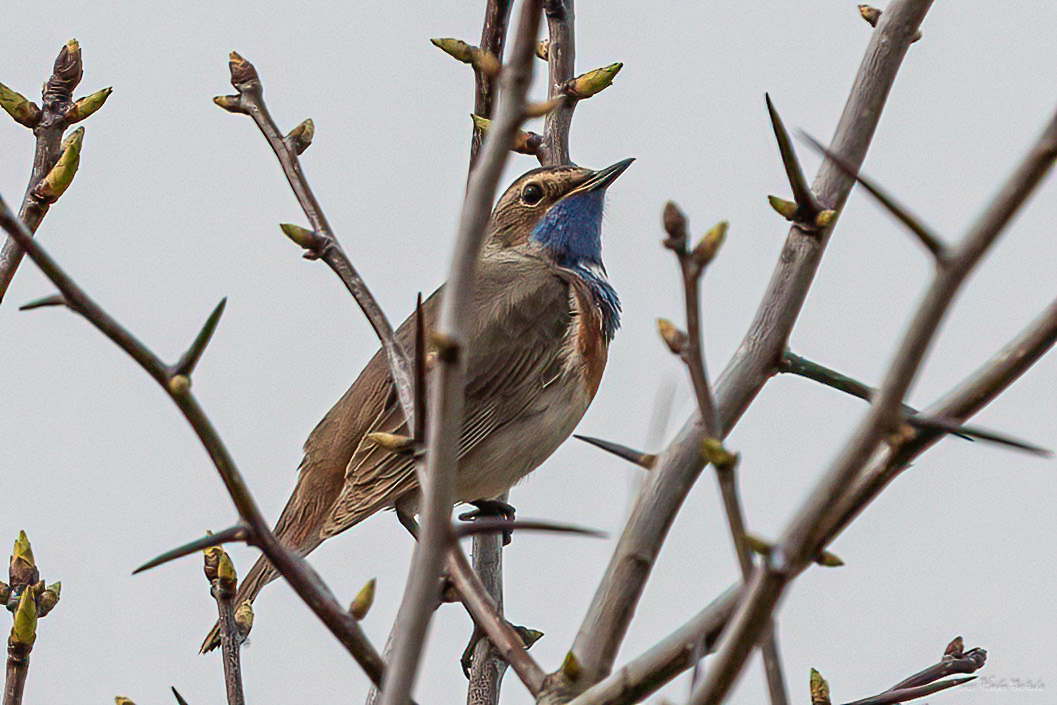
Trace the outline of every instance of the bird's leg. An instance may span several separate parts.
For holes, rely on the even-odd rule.
[[[474,619],[474,630],[468,644],[460,658],[460,663],[466,676],[469,680],[473,664],[477,646],[482,639],[488,640],[488,636]],[[530,648],[537,641],[545,635],[541,632],[527,627],[516,625],[504,619],[510,628],[517,633],[526,649]]]
[[[474,521],[480,518],[500,518],[510,521],[515,520],[516,508],[507,502],[497,499],[479,500],[470,502],[476,509],[460,514],[458,518],[462,521]],[[511,539],[511,531],[503,531],[503,546],[509,545]]]

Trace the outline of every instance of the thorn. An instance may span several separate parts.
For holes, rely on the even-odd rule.
[[[609,536],[604,532],[594,529],[548,521],[526,520],[514,520],[497,517],[476,518],[473,522],[458,525],[452,528],[455,536],[460,539],[475,535],[497,533],[501,532],[505,533],[517,531],[530,531],[548,533],[563,533],[574,534],[596,538],[605,538]]]
[[[173,376],[170,382],[170,390],[175,382],[175,376],[182,376],[189,377],[194,370],[211,339],[214,333],[226,306],[227,297],[224,297],[213,310],[189,348],[181,357],[179,361],[172,367],[171,372]]]
[[[582,435],[574,434],[574,437],[578,439],[615,455],[623,459],[633,463],[646,470],[652,469],[656,461],[656,455],[644,453],[640,451],[634,450],[626,446],[612,442]]]
[[[954,434],[964,438],[976,439],[1020,450],[1043,457],[1053,457],[1053,451],[1008,435],[980,427],[964,425],[955,420],[938,417],[915,415],[907,418],[907,423],[913,427],[925,430]]]
[[[176,689],[173,685],[171,687],[172,692],[178,704],[179,705],[189,705],[186,701]]]
[[[799,136],[831,161],[843,172],[857,182],[886,209],[910,230],[934,257],[938,262],[945,261],[947,248],[940,238],[934,234],[906,209],[874,183],[854,170],[843,158],[838,156],[812,137],[806,133],[800,131]]]
[[[65,306],[70,307],[63,294],[55,294],[26,303],[19,307],[19,311],[26,311],[44,307]]]
[[[424,314],[422,306],[422,293],[418,292],[416,301],[415,320],[414,377],[413,399],[415,420],[413,432],[413,438],[418,446],[423,447],[426,441],[427,397],[427,354],[425,340],[426,336]]]
[[[818,214],[822,209],[810,188],[807,182],[788,133],[769,95],[765,93],[765,100],[786,176],[792,191],[795,203],[795,215],[788,215],[780,209],[778,203],[787,209],[785,202],[770,196],[772,207],[789,220],[804,223],[815,223]]]
[[[241,524],[233,526],[216,533],[212,533],[164,553],[135,569],[132,574],[137,574],[171,561],[192,554],[210,547],[236,541],[249,542],[250,533],[247,527]]]

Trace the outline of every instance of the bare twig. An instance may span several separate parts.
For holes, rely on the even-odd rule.
[[[741,584],[735,584],[685,625],[573,701],[577,705],[621,705],[640,701],[687,668],[692,663],[684,648],[698,639],[714,640],[725,626],[740,598]],[[1045,354],[1057,341],[1057,300],[1054,300],[1040,316],[989,361],[971,375],[946,397],[929,408],[928,412],[961,419],[970,417],[993,400]],[[840,534],[880,492],[918,457],[945,435],[924,432],[876,459],[857,481],[842,501],[817,548],[822,548]]]
[[[446,559],[447,575],[466,610],[476,626],[482,630],[499,652],[502,659],[510,665],[531,694],[536,695],[541,689],[545,674],[543,670],[527,652],[523,639],[500,614],[495,602],[458,545],[454,541]],[[414,517],[397,508],[397,516],[401,523],[416,540],[420,532],[419,526]],[[395,626],[390,636],[390,642],[395,638]],[[385,650],[390,653],[391,649],[388,643]],[[369,699],[368,705],[374,705]]]
[[[673,352],[677,353],[688,368],[703,425],[704,440],[703,451],[715,469],[733,544],[744,582],[748,583],[753,569],[752,556],[746,541],[745,522],[737,485],[737,456],[726,452],[720,440],[722,431],[705,364],[700,317],[700,278],[720,247],[728,225],[722,222],[711,230],[692,251],[688,246],[687,219],[674,202],[669,201],[664,208],[663,224],[667,234],[664,244],[675,253],[681,270],[687,326],[686,334],[676,335],[670,332],[665,338]],[[788,702],[780,658],[772,626],[769,635],[760,645],[772,705],[783,705]],[[661,325],[663,337],[667,326]],[[778,117],[772,108],[772,118]]]
[[[472,664],[467,692],[467,705],[494,705],[498,703],[501,685],[507,666],[489,639],[481,639],[474,647]],[[503,618],[502,539],[498,534],[473,536],[471,552],[473,569],[480,580],[483,588],[494,603],[497,616]],[[478,117],[491,123],[496,91],[495,77],[475,68],[475,85],[474,126],[467,179],[471,178],[484,138],[486,127],[478,122]],[[511,0],[487,0],[480,44],[481,48],[502,60],[509,23]],[[474,634],[478,630],[475,622]],[[528,134],[518,130],[521,135]]]
[[[468,676],[467,705],[494,705],[498,702],[501,684],[507,665],[489,638],[481,638],[473,646],[471,667]],[[503,618],[502,546],[503,540],[502,533],[492,533],[474,536],[471,551],[472,569],[480,580],[482,586],[494,603],[497,616]],[[474,635],[478,634],[480,629],[475,622]],[[505,501],[508,497],[504,494],[500,499]]]
[[[908,701],[963,684],[974,679],[975,677],[939,680],[953,674],[967,674],[975,672],[984,666],[988,654],[981,648],[974,648],[965,652],[962,638],[960,636],[951,641],[939,662],[930,666],[898,683],[882,693],[852,702],[845,705],[886,705]]]
[[[547,55],[548,59],[548,99],[554,99],[564,94],[566,84],[573,78],[575,61],[574,0],[545,0],[544,5],[549,35]],[[569,146],[569,133],[576,101],[571,99],[566,101],[546,117],[543,135],[543,143],[539,149],[539,156],[542,166],[552,166],[570,163]]]
[[[512,0],[487,0],[480,44],[481,50],[488,52],[501,61],[508,29]],[[486,119],[491,119],[496,90],[495,77],[475,67],[475,93],[474,114]],[[469,167],[471,173],[476,163],[480,149],[484,139],[484,129],[475,123],[471,144]]]
[[[245,701],[241,674],[240,651],[241,640],[235,620],[235,608],[236,574],[234,566],[228,554],[219,546],[206,549],[204,556],[204,571],[211,588],[211,594],[217,603],[218,611],[218,618],[226,692],[228,705],[244,705]]]
[[[252,64],[235,52],[231,52],[229,63],[232,84],[239,93],[233,96],[218,96],[213,101],[227,111],[249,115],[263,134],[276,156],[295,196],[312,227],[312,237],[298,243],[308,250],[307,257],[322,259],[337,275],[360,307],[381,343],[385,352],[400,404],[410,428],[414,428],[414,414],[411,366],[406,352],[395,338],[391,324],[339,243],[304,175],[298,157],[299,151],[284,138],[268,111],[263,96],[263,87],[258,74]]]
[[[695,415],[661,456],[641,487],[630,517],[572,648],[583,668],[580,683],[570,684],[557,674],[549,684],[556,697],[567,687],[578,693],[607,675],[657,554],[678,509],[704,465],[700,452],[702,434],[699,418]],[[730,430],[772,374],[808,291],[829,236],[828,228],[820,237],[805,237],[800,228],[792,227],[767,292],[743,343],[717,382],[715,391],[724,433]],[[928,0],[905,0],[893,4],[887,20],[871,39],[834,137],[834,149],[852,164],[862,162],[912,32],[930,6]],[[828,161],[821,167],[812,189],[823,207],[839,212],[854,182]]]
[[[251,542],[258,547],[298,594],[360,665],[373,682],[380,683],[385,666],[357,623],[340,605],[315,571],[301,558],[281,545],[271,531],[227,449],[190,390],[190,377],[172,374],[169,367],[91,299],[85,293],[32,238],[24,224],[19,221],[0,197],[0,224],[61,292],[70,308],[80,314],[137,362],[165,391],[187,420],[210,456],[240,516],[251,533]]]
[[[897,422],[902,400],[914,379],[940,323],[964,280],[1049,170],[1057,156],[1057,115],[1044,132],[963,240],[942,262],[925,297],[911,321],[870,410],[829,470],[785,530],[778,549],[757,573],[745,601],[726,632],[709,675],[695,691],[691,699],[692,705],[720,703],[732,685],[768,617],[799,568],[807,561],[844,493]]]
[[[101,107],[112,91],[109,87],[74,102],[73,92],[81,79],[83,71],[80,47],[76,40],[70,40],[61,49],[54,63],[52,76],[45,83],[42,93],[42,108],[0,83],[0,96],[5,108],[21,124],[32,129],[36,139],[36,145],[33,166],[26,192],[19,211],[19,218],[31,233],[35,233],[46,213],[72,179],[76,168],[76,162],[71,163],[64,173],[53,173],[64,151],[62,135],[68,126],[87,117]],[[9,235],[0,251],[0,300],[2,300],[23,257],[23,252]],[[61,183],[45,186],[45,181],[49,178],[59,179]],[[61,185],[57,192],[54,185]]]
[[[405,705],[410,696],[426,632],[438,594],[441,571],[452,546],[450,518],[455,496],[455,470],[464,400],[465,367],[469,309],[480,250],[483,244],[492,203],[513,136],[523,118],[526,94],[530,81],[540,13],[540,0],[530,0],[524,3],[509,65],[504,68],[500,100],[496,116],[469,182],[461,216],[458,236],[435,337],[437,351],[428,428],[429,446],[426,471],[422,477],[421,529],[408,582],[398,615],[392,657],[381,699],[382,705]]]

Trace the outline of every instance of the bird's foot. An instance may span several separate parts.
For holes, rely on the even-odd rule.
[[[492,646],[485,632],[475,624],[473,633],[460,659],[460,663],[465,676],[469,680],[474,664],[478,644],[485,640]],[[506,622],[520,637],[525,649],[528,649],[545,634],[540,631]]]
[[[516,508],[507,502],[495,499],[489,500],[479,500],[470,502],[476,509],[461,513],[458,518],[462,521],[474,521],[485,518],[501,518],[511,522],[515,519]],[[511,531],[503,531],[503,546],[509,545],[511,539]]]

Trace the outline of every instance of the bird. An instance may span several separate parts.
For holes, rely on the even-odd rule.
[[[458,502],[488,501],[501,495],[544,462],[569,437],[596,395],[608,357],[608,348],[620,324],[621,303],[602,262],[601,232],[606,189],[635,161],[630,157],[598,171],[570,164],[536,168],[518,177],[498,200],[491,214],[474,286],[466,370],[464,414],[456,475]],[[307,438],[295,488],[273,530],[281,543],[304,556],[328,539],[384,509],[414,514],[420,495],[413,456],[385,449],[367,437],[372,433],[409,434],[385,356],[380,349]],[[250,601],[279,574],[262,555],[238,587],[235,604]],[[430,331],[438,319],[444,286],[421,304],[425,330]],[[396,337],[407,350],[413,343],[416,322],[413,314],[396,330]],[[204,654],[220,644],[216,625],[200,649]]]

